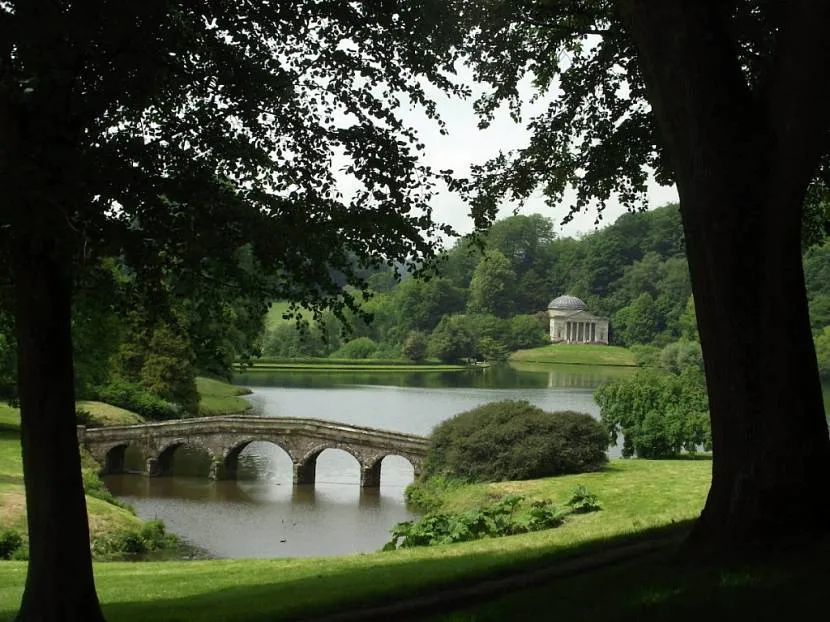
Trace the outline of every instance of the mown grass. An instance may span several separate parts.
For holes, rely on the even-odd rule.
[[[514,352],[508,359],[512,362],[563,364],[598,365],[617,366],[632,366],[636,365],[634,353],[627,349],[617,346],[589,344],[551,344],[542,347]]]
[[[249,389],[206,377],[196,377],[196,384],[200,397],[199,412],[200,416],[215,416],[241,414],[251,409],[251,403],[239,396],[251,393]]]
[[[648,462],[615,460],[605,472],[527,482],[466,486],[455,489],[446,506],[460,509],[511,492],[555,498],[556,503],[565,501],[576,483],[585,483],[599,498],[603,511],[574,518],[558,529],[465,543],[334,558],[260,560],[221,560],[188,562],[96,563],[96,583],[109,620],[269,620],[338,610],[363,604],[395,601],[405,596],[432,592],[452,584],[500,574],[599,549],[620,538],[643,537],[645,528],[676,525],[697,515],[703,503],[709,479],[710,463],[703,461]],[[0,564],[0,620],[10,619],[18,603],[26,571],[23,563],[7,562]]]
[[[140,424],[145,422],[144,418],[140,415],[134,412],[102,402],[96,401],[78,401],[75,408],[88,412],[92,423],[99,426],[126,425]]]

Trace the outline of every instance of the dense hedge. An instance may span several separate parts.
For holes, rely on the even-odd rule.
[[[524,401],[504,401],[487,404],[460,414],[439,424],[433,431],[424,474],[429,478],[438,475],[461,478],[468,481],[494,481],[530,479],[562,474],[598,470],[607,460],[608,435],[600,423],[587,414],[568,411],[548,413]]]

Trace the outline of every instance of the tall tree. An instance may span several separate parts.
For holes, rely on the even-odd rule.
[[[467,308],[469,313],[492,314],[504,318],[511,314],[515,306],[516,275],[509,260],[498,250],[487,251],[475,270],[470,284]]]
[[[688,259],[708,385],[714,455],[712,486],[695,532],[700,544],[723,550],[793,535],[812,536],[830,530],[830,497],[814,494],[830,476],[830,447],[810,329],[801,260],[802,213],[808,186],[814,178],[825,176],[830,124],[830,3],[819,0],[509,0],[462,3],[472,26],[468,49],[477,77],[495,87],[478,102],[485,122],[505,100],[520,114],[519,81],[530,71],[539,90],[562,89],[546,110],[528,123],[532,134],[528,147],[499,157],[475,170],[480,191],[472,206],[483,225],[505,197],[523,200],[539,186],[556,201],[570,185],[576,188],[575,211],[597,202],[601,208],[613,194],[632,209],[643,204],[648,177],[677,184]]]
[[[318,310],[325,304],[355,306],[354,296],[341,286],[349,281],[362,291],[359,267],[385,264],[421,266],[435,253],[437,229],[428,202],[439,175],[418,163],[418,138],[394,113],[401,103],[419,106],[434,120],[435,108],[422,86],[428,82],[443,90],[456,90],[448,77],[455,53],[441,45],[455,24],[444,3],[431,0],[381,3],[219,1],[194,3],[29,0],[0,3],[0,172],[6,201],[0,216],[0,256],[3,274],[14,282],[21,431],[29,532],[30,558],[19,620],[102,620],[94,586],[74,418],[73,370],[70,313],[75,269],[96,256],[120,256],[150,295],[173,273],[179,285],[208,279],[240,283],[238,250],[248,244],[255,260],[278,276],[268,294]],[[335,155],[357,185],[352,195],[342,195],[333,175]]]

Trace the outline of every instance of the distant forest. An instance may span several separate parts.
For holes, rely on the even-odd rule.
[[[470,357],[497,359],[516,349],[538,346],[548,342],[546,309],[550,299],[565,293],[584,299],[590,312],[611,318],[611,343],[627,346],[662,346],[678,340],[697,340],[697,330],[679,209],[674,203],[650,211],[623,214],[610,226],[577,238],[555,236],[551,219],[538,214],[512,216],[496,222],[482,239],[460,238],[441,258],[438,275],[426,281],[408,277],[397,283],[391,269],[373,274],[367,279],[374,294],[362,307],[374,319],[368,323],[351,313],[346,316],[350,332],[330,313],[304,331],[298,331],[294,322],[280,318],[285,306],[276,303],[270,314],[262,344],[263,355],[276,357],[329,356],[335,358],[420,358],[427,355],[446,360]],[[804,263],[814,331],[819,339],[830,322],[830,244],[815,244],[805,251]],[[825,341],[830,355],[830,327]]]
[[[565,293],[582,298],[591,312],[611,318],[611,339],[619,345],[649,344],[664,345],[685,336],[694,339],[695,323],[678,205],[668,205],[648,212],[623,214],[612,225],[577,239],[555,236],[551,219],[538,214],[512,216],[496,222],[482,239],[461,238],[440,258],[439,275],[425,281],[409,277],[397,283],[391,270],[370,275],[369,284],[375,295],[362,306],[373,318],[369,323],[354,315],[346,315],[351,334],[330,314],[303,334],[291,321],[281,321],[281,305],[274,306],[262,345],[266,357],[327,356],[342,358],[419,358],[420,352],[445,360],[471,356],[490,359],[503,357],[508,351],[544,344],[547,340],[546,308],[551,299]]]

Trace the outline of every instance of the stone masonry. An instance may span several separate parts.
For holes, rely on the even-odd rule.
[[[293,480],[295,484],[313,484],[315,480],[316,459],[323,450],[333,448],[344,450],[356,458],[361,467],[361,487],[379,487],[381,462],[388,455],[402,456],[412,464],[416,479],[421,472],[428,445],[426,437],[314,419],[243,416],[227,416],[176,420],[135,425],[98,428],[78,427],[78,441],[103,465],[105,474],[124,471],[124,452],[128,446],[135,446],[140,450],[146,462],[146,472],[150,477],[170,474],[174,450],[183,445],[201,447],[211,456],[210,477],[214,479],[235,479],[239,454],[251,441],[266,441],[274,443],[288,453],[293,463]]]

